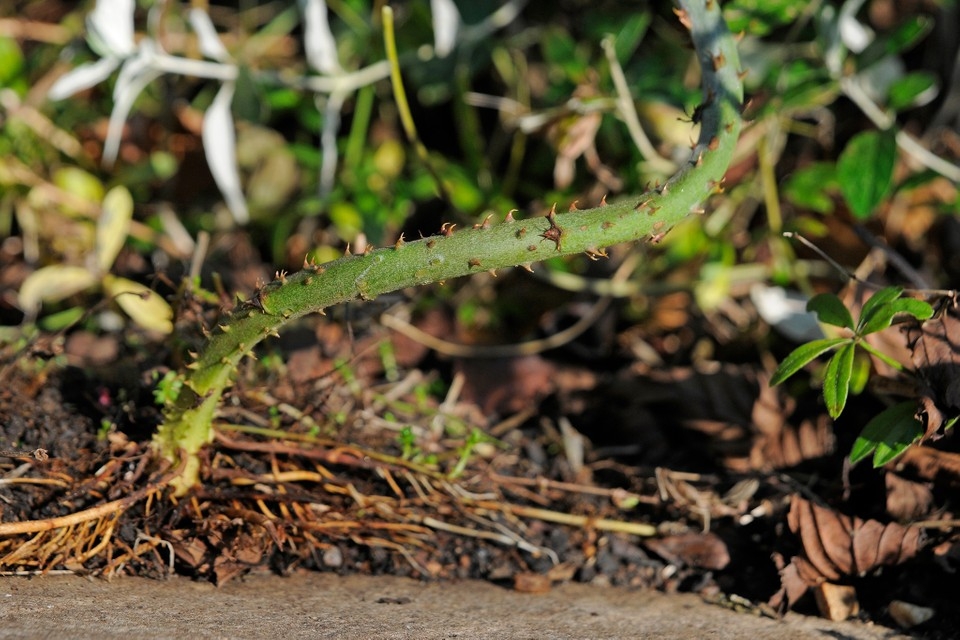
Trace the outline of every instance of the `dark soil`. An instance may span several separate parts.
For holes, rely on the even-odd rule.
[[[149,435],[161,419],[152,392],[171,355],[137,333],[95,334],[81,330],[39,336],[7,357],[0,394],[0,446],[8,450],[0,501],[3,524],[57,518],[119,500],[117,508],[93,520],[0,539],[0,565],[11,574],[65,569],[81,574],[162,577],[172,572],[221,585],[258,567],[285,574],[301,569],[347,574],[400,575],[435,580],[479,578],[533,593],[567,581],[691,592],[776,617],[788,607],[817,616],[812,590],[796,588],[810,563],[805,516],[825,543],[857,550],[856,536],[837,541],[820,512],[787,512],[805,498],[829,512],[882,524],[901,556],[829,581],[854,589],[855,617],[896,626],[887,609],[894,599],[933,608],[934,618],[913,630],[925,638],[949,638],[960,628],[960,617],[950,603],[956,582],[957,545],[932,527],[913,550],[884,506],[890,496],[913,490],[913,517],[949,509],[951,486],[947,480],[920,482],[896,470],[846,469],[842,458],[851,443],[824,418],[816,398],[798,405],[768,389],[764,372],[751,364],[645,365],[624,356],[639,330],[600,320],[595,331],[552,353],[508,358],[445,358],[371,320],[382,307],[351,307],[338,316],[310,318],[285,333],[244,366],[219,418],[216,441],[205,453],[202,486],[176,500],[157,483],[162,474],[149,450]],[[640,328],[667,359],[682,359],[665,346],[717,319],[695,317],[683,309],[680,329]],[[458,331],[449,313],[437,308],[415,316],[418,326],[442,338]],[[474,426],[493,438],[476,445],[459,472],[453,472]],[[522,284],[535,292],[547,286],[531,279]],[[29,458],[39,448],[50,456],[44,461]],[[402,426],[412,428],[405,452]],[[634,526],[624,533],[608,523]]]

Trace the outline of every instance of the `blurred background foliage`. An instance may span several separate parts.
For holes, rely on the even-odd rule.
[[[400,62],[418,136],[429,152],[424,160],[404,134],[389,82],[384,76],[338,98],[303,87],[320,73],[307,64],[302,3],[137,2],[134,23],[138,42],[150,37],[171,55],[201,60],[202,48],[186,14],[191,9],[207,13],[237,72],[231,108],[236,135],[235,161],[251,220],[237,226],[212,178],[201,138],[204,116],[214,102],[221,83],[183,73],[166,73],[145,84],[125,121],[116,162],[105,166],[102,157],[118,76],[57,102],[46,97],[57,78],[101,57],[86,39],[85,21],[96,4],[35,0],[7,3],[0,11],[0,81],[3,87],[0,138],[0,216],[4,269],[0,319],[7,326],[22,321],[24,309],[16,294],[29,274],[50,264],[91,268],[104,195],[118,185],[130,191],[135,207],[112,272],[170,294],[185,273],[202,234],[213,239],[203,267],[204,286],[248,296],[264,268],[243,272],[244,263],[296,270],[306,255],[322,261],[365,246],[436,233],[444,222],[470,225],[517,208],[527,215],[641,191],[666,179],[696,136],[696,111],[703,99],[686,37],[669,4],[578,1],[515,3],[520,12],[496,27],[484,22],[505,5],[491,0],[459,3],[455,47],[442,57],[430,47],[440,37],[428,1],[395,4]],[[741,52],[750,101],[744,113],[749,123],[725,189],[706,216],[693,217],[654,246],[643,246],[621,309],[630,322],[670,316],[642,292],[721,316],[735,328],[734,350],[766,337],[764,324],[736,314],[728,301],[781,285],[808,295],[841,279],[821,259],[782,238],[782,231],[801,232],[845,265],[855,266],[869,249],[852,231],[863,228],[903,252],[918,271],[942,273],[950,256],[927,248],[922,235],[956,213],[956,167],[945,160],[958,148],[947,52],[957,51],[956,37],[936,25],[957,8],[946,2],[734,0],[723,5],[732,29],[742,33]],[[326,3],[338,63],[347,74],[385,60],[379,1],[332,0]],[[487,318],[498,327],[516,302],[503,295],[461,298],[460,318]],[[550,262],[550,272],[608,278],[627,252],[618,247],[606,263],[580,257]],[[47,301],[40,316],[94,303],[96,285],[36,294]],[[335,115],[336,173],[324,184],[322,131]],[[631,109],[651,141],[655,157],[636,142]],[[907,136],[928,155],[912,153],[902,139]],[[690,339],[677,357],[688,358],[697,345]],[[209,280],[213,271],[225,273],[225,284]],[[713,335],[711,354],[725,342]],[[621,71],[629,94],[617,88]],[[755,347],[737,358],[756,357]]]

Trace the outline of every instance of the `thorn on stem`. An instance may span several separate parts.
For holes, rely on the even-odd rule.
[[[565,234],[565,230],[556,223],[555,204],[551,209],[547,216],[550,226],[550,227],[539,235],[544,239],[555,243],[556,249],[557,251],[561,251],[563,238]]]

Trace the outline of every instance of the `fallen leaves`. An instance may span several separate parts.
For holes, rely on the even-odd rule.
[[[919,406],[917,416],[924,425],[924,440],[939,437],[943,431],[960,412],[960,313],[955,304],[951,304],[940,315],[908,329],[907,334],[908,344],[912,352],[912,359],[921,383]]]
[[[793,496],[787,520],[790,531],[800,539],[803,553],[792,558],[789,564],[781,570],[782,590],[770,601],[773,606],[778,607],[785,602],[790,606],[810,588],[827,581],[836,582],[852,577],[861,577],[882,566],[896,565],[914,557],[924,544],[923,529],[846,515],[798,496]]]

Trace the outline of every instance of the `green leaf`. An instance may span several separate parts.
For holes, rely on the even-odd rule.
[[[928,303],[910,298],[900,298],[873,310],[868,317],[862,315],[860,323],[860,335],[865,335],[886,329],[891,325],[895,316],[901,313],[908,314],[920,320],[929,319],[933,314],[933,309]]]
[[[933,307],[927,302],[911,298],[901,298],[891,303],[891,306],[895,308],[896,313],[901,313],[908,314],[919,320],[925,320],[932,317],[934,313]]]
[[[919,15],[908,19],[895,30],[884,42],[887,53],[892,54],[896,54],[901,53],[913,47],[931,31],[934,26],[934,22],[927,16]]]
[[[624,65],[629,61],[649,28],[653,20],[653,12],[636,12],[625,20],[617,32],[614,47],[617,59]]]
[[[780,25],[793,21],[804,8],[803,3],[793,0],[736,0],[724,5],[724,16],[728,22],[729,28],[733,33],[746,32],[752,35],[760,36],[765,35]]]
[[[899,298],[903,291],[901,287],[888,287],[875,292],[863,305],[856,329],[857,335],[865,335],[886,328],[892,319],[894,313],[889,313],[886,309],[893,301]],[[874,319],[879,313],[881,318]],[[889,315],[884,326],[883,321]],[[878,326],[878,328],[867,329]]]
[[[806,306],[807,311],[815,312],[821,322],[835,326],[846,328],[854,330],[854,323],[852,317],[848,309],[838,297],[831,293],[823,293],[815,296],[809,300]]]
[[[849,386],[851,395],[859,395],[865,388],[869,381],[872,364],[870,359],[866,352],[858,350],[854,359],[853,370]]]
[[[854,443],[850,455],[850,461],[855,464],[874,452],[873,467],[880,467],[895,459],[922,436],[922,426],[915,416],[917,404],[913,401],[906,401],[888,408],[870,420]]]
[[[831,338],[812,341],[800,346],[788,355],[779,366],[770,380],[770,386],[776,386],[793,375],[807,364],[821,355],[843,344],[852,344],[852,340],[848,338]]]
[[[906,75],[892,83],[888,90],[888,96],[887,103],[890,108],[898,111],[908,108],[921,105],[936,96],[937,76],[927,72],[914,72]]]
[[[781,191],[784,198],[792,204],[800,208],[824,214],[832,213],[834,209],[834,200],[827,191],[838,189],[839,183],[836,178],[836,167],[834,163],[826,162],[818,162],[809,165],[791,174],[784,184]]]
[[[859,134],[851,139],[838,159],[837,170],[841,191],[855,217],[862,220],[868,218],[891,190],[894,166],[897,153],[895,134],[891,131],[881,132],[870,131]]]
[[[857,56],[859,69],[865,69],[882,61],[892,55],[898,55],[914,46],[929,33],[934,24],[932,20],[925,16],[918,16],[914,18],[908,18],[893,31],[876,38]]]
[[[848,343],[839,349],[837,353],[829,360],[825,369],[823,387],[823,394],[830,416],[835,419],[842,413],[848,397],[854,362],[855,348],[854,343]]]
[[[0,86],[10,87],[16,84],[23,84],[22,79],[16,83],[23,69],[24,63],[24,56],[16,40],[8,37],[0,37]]]

